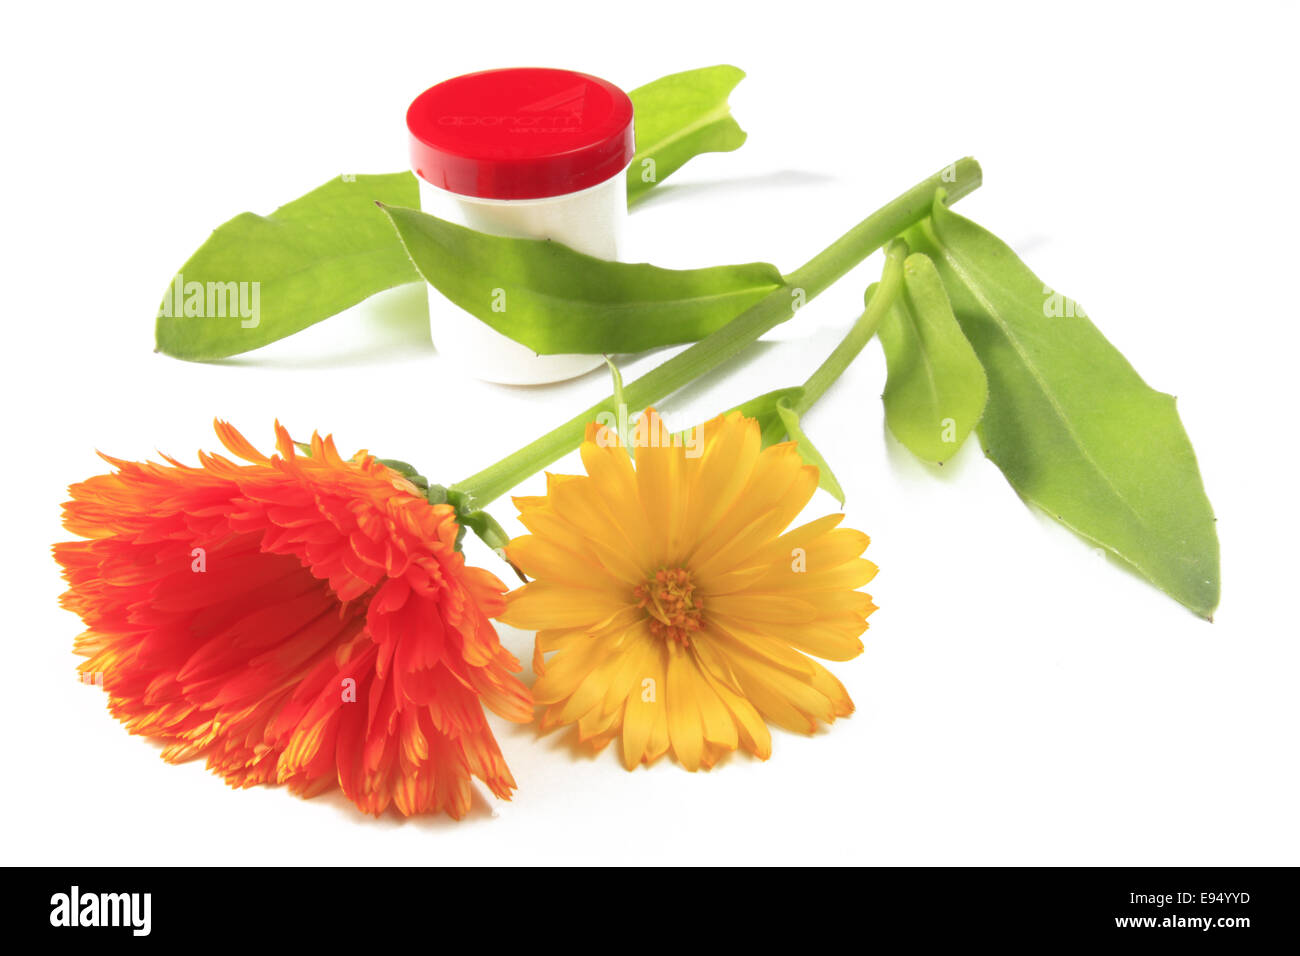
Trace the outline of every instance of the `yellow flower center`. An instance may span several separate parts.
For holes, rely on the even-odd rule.
[[[688,647],[690,634],[701,629],[702,599],[694,595],[695,585],[689,572],[683,568],[661,568],[643,584],[633,590],[639,606],[647,611],[650,617],[649,627],[653,635],[661,639],[674,641]]]

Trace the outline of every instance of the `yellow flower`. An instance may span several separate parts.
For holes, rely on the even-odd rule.
[[[629,770],[670,750],[688,770],[712,766],[722,754],[741,746],[764,760],[772,752],[767,722],[804,734],[853,711],[853,704],[840,681],[803,652],[839,662],[859,655],[867,617],[875,608],[869,595],[855,590],[873,579],[877,567],[861,556],[870,539],[859,531],[836,528],[842,516],[835,513],[781,534],[809,501],[818,484],[817,468],[803,464],[793,442],[761,449],[759,423],[734,412],[698,427],[691,442],[675,441],[652,408],[637,422],[635,467],[612,429],[592,424],[581,450],[587,476],[548,475],[547,495],[515,499],[528,534],[512,540],[509,558],[534,580],[510,594],[501,621],[536,632],[534,700],[545,707],[543,729],[577,722],[579,737],[598,749],[621,734],[623,761]]]

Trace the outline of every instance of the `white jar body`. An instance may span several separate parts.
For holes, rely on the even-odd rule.
[[[485,199],[453,193],[434,186],[418,176],[422,209],[435,216],[483,232],[507,237],[553,239],[590,256],[617,260],[627,213],[625,170],[595,186],[576,192],[547,198],[514,200]],[[586,372],[604,363],[600,355],[564,354],[540,356],[439,295],[430,295],[431,336],[439,354],[477,378],[501,384],[528,385],[563,381]],[[508,301],[502,317],[508,318]]]

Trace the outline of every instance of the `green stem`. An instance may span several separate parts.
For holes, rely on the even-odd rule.
[[[852,362],[875,334],[884,316],[895,301],[903,283],[903,264],[908,252],[907,244],[900,239],[894,239],[886,249],[886,261],[879,285],[867,290],[865,310],[845,337],[827,358],[805,382],[798,400],[791,407],[798,416],[807,412]]]
[[[629,409],[645,408],[730,359],[771,329],[792,317],[799,307],[809,301],[893,237],[928,216],[936,188],[945,188],[949,204],[979,187],[982,173],[977,162],[969,157],[960,160],[908,190],[858,224],[808,262],[784,278],[784,284],[718,330],[624,387],[623,400]],[[587,425],[603,412],[617,413],[615,398],[612,394],[500,461],[452,486],[463,498],[467,507],[481,508],[582,444]]]

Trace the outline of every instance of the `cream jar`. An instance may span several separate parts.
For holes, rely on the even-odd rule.
[[[439,83],[416,98],[407,112],[411,160],[419,182],[422,210],[440,218],[484,232],[512,237],[553,239],[591,256],[617,260],[627,207],[625,175],[634,153],[633,106],[627,95],[616,86],[590,75],[559,69],[519,68],[472,73]],[[572,378],[604,363],[601,355],[539,355],[439,296],[430,296],[431,332],[439,354],[480,379],[505,384],[539,384]]]

